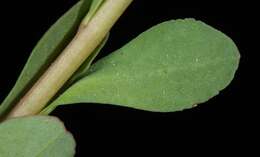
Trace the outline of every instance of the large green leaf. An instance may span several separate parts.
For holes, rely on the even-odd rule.
[[[82,19],[90,8],[91,0],[81,0],[59,19],[45,34],[33,50],[15,85],[9,94],[0,107],[0,116],[4,114],[10,110],[15,103],[31,86],[47,68],[59,54],[63,50],[73,37],[75,34]]]
[[[75,142],[71,134],[67,131],[62,123],[56,118],[51,117],[47,116],[34,116],[30,117],[18,118],[5,121],[2,123],[0,123],[0,156],[3,157],[72,157],[75,153]]]
[[[57,106],[61,104],[84,103],[82,102],[95,103],[114,104],[143,110],[164,112],[177,111],[193,107],[195,105],[206,101],[216,95],[230,83],[234,76],[235,72],[238,67],[240,55],[236,46],[231,39],[222,33],[202,22],[191,19],[169,21],[158,25],[146,31],[120,49],[99,61],[90,68],[91,73],[86,77],[74,84],[41,113],[49,113]]]

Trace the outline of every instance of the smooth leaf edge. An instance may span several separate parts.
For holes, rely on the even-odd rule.
[[[181,111],[193,108],[198,106],[199,105],[209,101],[211,99],[215,97],[222,91],[230,85],[233,81],[235,77],[239,66],[240,56],[239,50],[234,41],[228,36],[224,33],[214,28],[215,30],[223,35],[235,46],[237,54],[236,54],[238,58],[232,58],[235,59],[237,63],[238,62],[234,68],[235,69],[233,74],[232,75],[232,79],[227,82],[224,88],[218,90],[216,94],[210,97],[206,100],[194,103],[193,105],[188,105],[191,107],[183,107],[176,111],[170,111],[167,109],[158,110],[150,109],[144,109],[136,107],[133,107],[129,105],[121,104],[117,104],[108,102],[104,102],[88,101],[89,102],[84,101],[70,102],[66,103],[62,102],[59,102],[59,98],[55,99],[57,100],[57,102],[53,101],[53,103],[52,103],[42,111],[42,114],[50,114],[56,107],[66,105],[84,103],[88,104],[86,103],[104,104],[109,105],[122,107],[134,109],[151,112],[166,112],[164,113]],[[201,21],[193,19],[194,18],[187,18],[183,19],[179,19],[175,20],[172,21],[185,20],[189,20],[199,22],[205,25],[205,23]],[[115,52],[124,47],[124,46],[114,51],[111,54]],[[93,65],[97,64],[99,60],[94,64]],[[76,84],[82,80],[79,80],[79,81],[74,84]],[[157,25],[161,24],[161,23],[157,24]],[[101,60],[104,58],[99,59]],[[65,90],[64,94],[66,92]],[[127,45],[129,42],[126,44]],[[164,21],[166,22],[168,21]]]
[[[4,125],[13,121],[17,121],[18,119],[18,121],[24,119],[28,119],[28,118],[30,119],[35,118],[43,120],[42,119],[49,121],[52,121],[53,125],[59,125],[59,126],[62,130],[64,132],[60,132],[65,135],[63,136],[67,136],[66,138],[70,139],[71,143],[72,141],[71,145],[73,145],[73,149],[72,147],[73,153],[72,151],[73,157],[76,153],[76,141],[72,133],[67,130],[64,123],[57,117],[53,116],[45,115],[33,115],[31,116],[17,117],[5,120],[6,121],[0,122],[0,127],[2,127]]]

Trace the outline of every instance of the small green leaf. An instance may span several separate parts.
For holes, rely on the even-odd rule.
[[[0,156],[3,157],[73,157],[75,153],[75,142],[71,134],[67,131],[62,123],[57,118],[46,116],[34,116],[30,117],[26,117],[7,120],[0,124]]]
[[[66,46],[71,40],[75,34],[82,19],[86,14],[90,7],[92,0],[81,0],[59,19],[45,34],[33,50],[15,85],[9,94],[3,102],[0,107],[0,116],[2,116],[12,108],[16,101],[18,101],[24,94],[42,74],[53,61]]]
[[[86,77],[74,84],[41,113],[47,114],[51,112],[55,107],[61,104],[84,103],[97,103],[112,104],[150,111],[166,112],[177,111],[190,108],[196,104],[203,103],[219,93],[222,90],[231,82],[238,67],[240,55],[236,46],[232,40],[222,33],[202,22],[191,19],[169,21],[158,25],[148,30],[120,49],[99,61],[90,68],[91,73]]]

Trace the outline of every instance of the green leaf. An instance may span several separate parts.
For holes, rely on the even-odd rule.
[[[61,121],[56,118],[47,116],[34,116],[30,117],[26,117],[7,120],[0,124],[0,156],[3,157],[64,157],[70,157],[74,156],[75,152],[75,142],[72,136],[65,128]]]
[[[73,85],[41,113],[47,114],[51,112],[55,107],[61,104],[84,103],[97,103],[112,104],[150,111],[165,112],[171,112],[191,108],[197,104],[205,102],[217,94],[222,90],[231,82],[238,67],[240,55],[236,46],[232,40],[222,33],[202,22],[191,19],[183,19],[185,20],[168,21],[153,27],[140,35],[122,48],[102,59],[92,66],[90,70],[90,74]]]
[[[59,54],[66,46],[71,40],[75,34],[82,19],[86,14],[90,7],[91,0],[82,0],[75,5],[56,22],[45,34],[33,50],[15,85],[7,97],[3,102],[0,107],[0,116],[8,112],[13,106],[21,97],[36,81]]]

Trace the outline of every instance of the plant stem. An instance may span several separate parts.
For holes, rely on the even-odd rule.
[[[58,91],[72,75],[80,66],[84,61],[99,44],[128,6],[134,0],[106,0],[102,5],[93,18],[87,24],[83,22],[80,26],[78,32],[74,38],[71,42],[58,57],[41,77],[17,104],[7,117],[7,118],[23,116],[32,115],[39,113],[46,105],[50,100]]]

